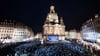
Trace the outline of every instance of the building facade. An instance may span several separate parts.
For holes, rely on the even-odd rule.
[[[48,40],[48,36],[51,35],[55,35],[59,36],[58,40],[64,40],[65,38],[65,26],[62,18],[59,19],[57,13],[55,11],[55,7],[53,6],[50,7],[50,12],[48,14],[45,22],[43,26],[43,35],[44,39]]]
[[[14,39],[11,41],[21,41],[23,37],[24,38],[30,37],[34,35],[31,28],[21,23],[17,23],[14,21],[12,21],[8,20],[10,21],[6,20],[2,22],[0,22],[0,39]]]
[[[66,39],[71,39],[69,40],[73,39],[82,40],[82,37],[81,32],[74,29],[71,30],[67,31],[66,30],[65,35]]]
[[[83,24],[81,34],[82,32],[82,36],[84,40],[95,41],[97,41],[97,39],[100,39],[100,15],[98,14],[96,15],[95,15],[94,19],[90,19],[84,23]]]

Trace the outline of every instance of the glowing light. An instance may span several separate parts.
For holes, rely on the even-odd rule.
[[[56,35],[50,35],[49,37],[48,35],[48,40],[51,41],[58,41],[58,38],[60,38]]]

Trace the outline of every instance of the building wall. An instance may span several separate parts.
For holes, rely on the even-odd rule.
[[[97,14],[97,16],[96,14],[94,18],[89,20],[84,23],[83,22],[82,31],[82,35],[83,39],[89,40],[92,41],[98,41],[96,40],[100,38],[99,34],[100,32],[100,15]]]
[[[0,38],[7,37],[7,36],[14,37],[12,36],[13,32],[13,27],[0,27]]]
[[[10,21],[10,22],[6,20],[7,21],[0,22],[0,39],[13,39],[17,41],[18,40],[22,40],[22,38],[31,37],[33,34],[32,29],[25,25],[21,23],[13,22]],[[11,38],[6,38],[6,37],[10,37]]]
[[[77,38],[77,34],[76,30],[70,30],[69,33],[69,37],[72,39],[76,39]]]

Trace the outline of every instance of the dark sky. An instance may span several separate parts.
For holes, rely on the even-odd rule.
[[[67,30],[74,29],[80,29],[80,27],[82,24],[84,22],[89,19],[90,19],[91,16],[93,16],[100,11],[100,0],[0,0],[0,20],[3,19],[13,19],[17,21],[21,22],[28,25],[28,26],[32,27],[33,31],[36,32],[40,32],[42,31],[42,27],[46,18],[47,14],[48,14],[50,5],[54,5],[56,8],[56,12],[58,13],[59,17],[63,17],[66,27]]]

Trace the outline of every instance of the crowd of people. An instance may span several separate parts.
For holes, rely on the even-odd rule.
[[[51,44],[47,43],[49,44],[41,44],[41,42],[39,41],[32,41],[30,42],[20,43],[16,45],[16,44],[10,46],[6,46],[5,48],[0,49],[1,50],[6,49],[2,52],[6,51],[8,53],[3,53],[7,55],[4,55],[2,53],[2,56],[91,56],[94,54],[91,54],[90,50],[89,50],[81,45],[78,44],[74,42],[70,42],[66,43],[68,42],[63,43],[65,42],[59,43],[55,43]]]
[[[88,49],[87,49],[82,46],[72,42],[70,43],[63,43],[49,44],[43,44],[41,45],[40,43],[36,42],[34,43],[28,43],[21,45],[17,47],[16,48],[15,56],[21,56],[19,55],[26,56],[30,56],[28,55],[33,56],[87,56],[91,55]]]

